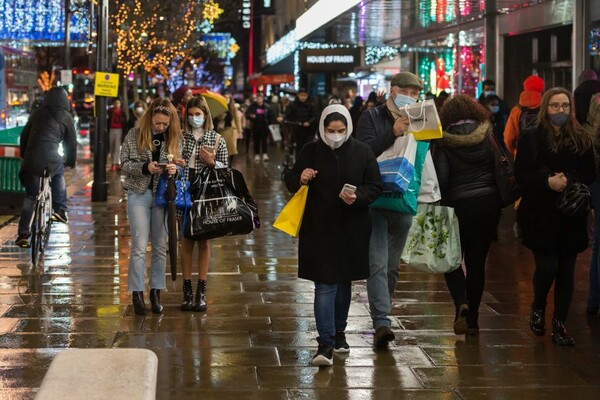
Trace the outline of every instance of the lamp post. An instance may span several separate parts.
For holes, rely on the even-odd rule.
[[[97,117],[96,122],[96,128],[94,152],[94,179],[92,187],[92,202],[103,202],[107,201],[108,184],[106,180],[106,150],[105,146],[107,122],[107,112],[106,107],[107,101],[106,97],[100,96],[96,96],[95,101],[96,113]],[[108,0],[99,0],[98,20],[97,65],[96,71],[103,72],[108,71],[108,24],[109,20],[108,7]]]
[[[65,44],[65,52],[64,69],[70,69],[70,34],[71,12],[71,0],[65,0],[64,6],[65,8],[65,36],[64,40]]]

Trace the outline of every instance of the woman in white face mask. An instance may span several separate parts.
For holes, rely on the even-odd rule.
[[[305,144],[293,169],[285,176],[285,184],[291,192],[297,192],[302,185],[310,185],[299,237],[299,277],[315,282],[315,300],[314,309],[318,335],[318,350],[312,361],[313,365],[332,365],[332,351],[348,353],[349,349],[345,334],[351,297],[351,281],[369,278],[368,248],[371,230],[371,222],[368,205],[380,195],[382,189],[379,168],[370,147],[352,138],[352,120],[348,111],[343,105],[330,105],[324,109],[320,121],[319,129],[321,141]]]
[[[213,123],[209,108],[204,99],[200,97],[193,97],[187,103],[184,114],[184,128],[182,156],[186,163],[185,174],[185,179],[191,182],[196,181],[196,171],[206,166],[214,168],[218,161],[224,166],[228,166],[228,155],[227,148],[224,138],[213,129]],[[206,283],[210,260],[210,244],[208,240],[195,240],[182,238],[181,258],[183,281],[183,302],[181,306],[181,311],[206,311],[207,307],[206,296]],[[194,298],[191,279],[193,250],[196,242],[198,246],[198,280],[196,294]],[[178,209],[177,214],[182,221],[184,212]]]
[[[148,106],[144,101],[139,100],[134,103],[133,108],[129,113],[129,117],[126,123],[124,128],[122,140],[124,140],[126,135],[133,128],[139,128],[141,119],[145,112]]]

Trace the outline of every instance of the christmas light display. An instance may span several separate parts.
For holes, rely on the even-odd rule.
[[[398,48],[389,46],[384,46],[382,47],[367,47],[365,51],[365,65],[371,65],[376,64],[382,60],[383,58],[387,57],[391,59],[401,51]]]
[[[202,14],[204,20],[208,21],[211,25],[215,22],[224,11],[222,8],[220,8],[218,3],[216,3],[212,0],[209,0],[205,3]]]
[[[0,0],[0,38],[3,42],[20,43],[30,41],[34,41],[36,45],[59,45],[64,39],[65,34],[64,30],[65,20],[64,0]],[[87,41],[90,28],[89,8],[81,7],[71,13],[70,39],[76,46],[78,41],[82,46]]]

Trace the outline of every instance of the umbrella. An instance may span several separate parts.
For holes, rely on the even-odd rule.
[[[168,239],[171,275],[172,281],[176,281],[177,265],[177,256],[178,236],[175,199],[176,197],[176,188],[174,175],[170,175],[167,182],[166,198],[167,200],[167,208]],[[169,155],[169,162],[172,162],[172,155]]]
[[[209,108],[211,115],[213,118],[223,113],[224,112],[228,111],[228,106],[227,99],[223,96],[215,92],[213,92],[203,89],[200,92],[201,96],[205,99]]]

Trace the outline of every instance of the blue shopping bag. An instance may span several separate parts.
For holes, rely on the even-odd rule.
[[[385,160],[378,163],[382,180],[384,192],[392,192],[405,193],[408,189],[409,185],[414,174],[414,165],[409,160],[404,157],[397,157],[399,158]]]

